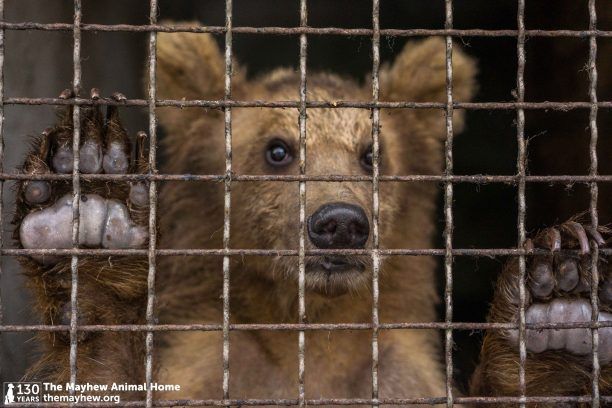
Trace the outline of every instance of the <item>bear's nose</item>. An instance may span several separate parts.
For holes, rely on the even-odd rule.
[[[358,206],[346,203],[339,202],[326,204],[318,208],[308,219],[308,233],[311,241],[316,247],[324,249],[343,248],[363,248],[367,241],[369,233],[369,223],[366,214],[362,208]]]

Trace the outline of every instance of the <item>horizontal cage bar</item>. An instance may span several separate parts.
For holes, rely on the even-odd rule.
[[[520,182],[522,176],[512,175],[422,175],[388,176],[378,176],[379,181],[386,182],[440,182],[486,184],[491,183],[501,183],[514,185]],[[223,182],[228,176],[219,174],[215,175],[179,174],[81,174],[79,179],[89,181],[178,181]],[[264,181],[293,182],[309,181],[332,182],[372,182],[373,177],[365,175],[231,175],[231,182],[260,182]],[[527,183],[573,183],[612,182],[612,175],[534,175],[523,177]],[[68,174],[32,174],[0,173],[0,180],[48,180],[52,181],[67,180],[72,180],[72,176]]]
[[[214,109],[231,108],[300,108],[301,103],[297,101],[227,100],[183,100],[159,99],[155,101],[155,107],[177,107],[181,108],[198,107]],[[593,105],[591,102],[574,101],[556,102],[545,101],[539,102],[511,102],[453,102],[453,109],[478,110],[513,110],[517,109],[542,110],[553,110],[566,111],[578,109],[591,109]],[[416,102],[406,101],[400,102],[378,101],[360,101],[338,100],[336,101],[306,101],[306,108],[322,108],[337,109],[341,108],[372,109],[376,108],[385,109],[446,109],[447,104],[439,102]],[[39,97],[35,98],[21,97],[8,97],[3,100],[3,105],[69,105],[86,106],[103,105],[148,107],[149,103],[144,99],[128,99],[119,101],[102,98],[97,99],[77,98],[67,98],[69,99]],[[612,101],[601,101],[596,103],[596,106],[602,109],[612,109]]]
[[[81,248],[75,249],[71,248],[63,249],[56,248],[44,249],[1,248],[0,255],[21,256],[46,255],[52,255],[105,256],[147,256],[149,253],[147,249],[123,249]],[[157,256],[299,256],[299,250],[283,249],[155,249],[153,253]],[[539,249],[529,250],[513,248],[473,249],[475,248],[463,249],[452,248],[449,252],[454,256],[488,257],[501,256],[533,256],[550,254],[549,250]],[[383,256],[443,256],[447,253],[445,249],[378,249],[378,253]],[[340,255],[371,255],[372,249],[311,249],[305,251],[305,256]],[[564,249],[556,252],[571,255],[581,255],[579,250]],[[612,255],[612,247],[599,249],[600,254]]]
[[[145,24],[141,25],[121,24],[80,24],[80,31],[119,32],[184,32],[224,34],[228,31],[239,34],[297,35],[305,34],[316,35],[363,36],[372,36],[375,30],[366,28],[306,27],[232,27],[228,30],[226,26],[172,25]],[[518,37],[520,31],[516,30],[457,29],[416,29],[379,29],[380,36],[405,37],[423,36],[482,37]],[[545,30],[533,29],[524,31],[525,37],[577,37],[581,38],[598,37],[612,37],[612,31],[604,30]],[[65,23],[6,22],[5,22],[0,23],[0,29],[11,30],[70,31],[74,31],[74,24]]]
[[[375,326],[371,323],[328,323],[324,324],[310,323],[254,324],[229,324],[229,330],[234,331],[334,331],[357,330],[372,330]],[[77,326],[79,331],[92,332],[142,332],[157,331],[161,332],[172,331],[223,331],[223,324],[155,324],[151,325],[143,324],[118,324],[114,325],[87,325]],[[518,330],[520,326],[516,323],[499,323],[493,322],[489,323],[475,322],[398,322],[396,323],[379,323],[377,327],[382,330],[430,329],[445,330]],[[592,322],[555,323],[526,323],[525,328],[534,330],[549,329],[602,328],[612,327],[612,321],[604,321]],[[0,332],[65,332],[70,330],[70,325],[0,325]]]

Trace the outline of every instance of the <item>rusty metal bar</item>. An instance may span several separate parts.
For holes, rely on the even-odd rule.
[[[377,408],[379,404],[379,346],[378,342],[379,332],[379,276],[380,270],[379,239],[379,181],[380,147],[379,139],[380,133],[380,108],[373,108],[371,113],[372,117],[372,229],[372,250],[371,254],[372,262],[372,337],[371,341],[372,357],[371,377],[372,385],[372,408]],[[379,0],[372,0],[372,102],[378,102],[380,93],[379,75],[380,63],[380,7]]]
[[[306,103],[307,99],[307,36],[304,32],[300,37],[299,53],[300,85],[299,93],[300,97],[299,120],[299,170],[300,176],[306,176],[306,153],[307,119]],[[306,181],[299,181],[299,220],[298,279],[298,322],[302,325],[306,320],[305,291],[305,240],[306,228],[305,224],[306,220]],[[298,403],[301,408],[305,406],[305,333],[303,329],[298,332]],[[307,0],[300,0],[300,27],[307,27],[308,7]]]
[[[453,262],[452,247],[454,222],[453,217],[453,183],[446,180],[444,187],[444,207],[445,227],[444,231],[445,251],[444,261],[445,277],[445,290],[444,294],[445,304],[445,322],[450,323],[453,319]],[[445,36],[446,50],[445,56],[446,72],[446,109],[445,113],[446,129],[445,154],[445,167],[444,176],[451,176],[453,172],[453,90],[452,86],[453,76],[452,62],[453,44],[451,36]],[[452,408],[454,404],[453,385],[453,360],[452,356],[453,344],[453,335],[452,328],[446,328],[445,333],[445,342],[446,394],[447,399],[446,404],[448,408]],[[445,29],[451,29],[453,25],[453,5],[452,0],[445,0]]]
[[[588,62],[589,78],[589,97],[592,104],[589,114],[590,140],[589,152],[590,156],[590,164],[589,175],[597,175],[598,171],[598,166],[597,147],[598,137],[597,116],[598,112],[597,103],[597,68],[596,64],[597,56],[597,42],[596,37],[592,36],[589,39],[589,58]],[[599,256],[599,248],[598,244],[593,244],[591,252],[591,293],[592,321],[597,322],[599,318],[599,301],[598,297],[599,279],[599,272],[598,268]],[[600,404],[600,392],[599,388],[600,372],[600,364],[598,355],[599,337],[599,333],[597,328],[592,328],[592,356],[593,360],[592,373],[592,399],[591,406],[594,408],[599,408]],[[592,227],[597,229],[599,225],[598,210],[597,206],[598,202],[598,187],[597,182],[590,183],[590,204],[589,209]],[[597,26],[596,0],[589,0],[588,4],[589,18],[589,29],[592,30]]]
[[[525,117],[523,108],[517,108],[517,134],[518,154],[517,158],[518,194],[518,217],[517,221],[518,235],[518,248],[524,248],[526,237],[525,219],[526,215],[526,203],[525,194],[526,183],[525,179],[527,160],[526,144],[524,132],[525,124]],[[526,304],[526,260],[524,255],[519,255],[519,295],[520,299],[519,312],[519,383],[520,407],[525,408],[526,384],[525,374],[526,352],[525,308]],[[518,36],[517,41],[517,51],[516,98],[518,102],[523,102],[525,93],[524,72],[526,60],[525,53],[525,25],[524,21],[525,11],[525,0],[518,0],[517,15]]]
[[[251,27],[243,26],[230,28],[230,32],[242,34],[281,35],[300,35],[305,34],[314,35],[365,36],[372,37],[374,29],[360,28],[313,27]],[[81,31],[118,32],[183,32],[225,34],[228,29],[224,26],[180,25],[160,25],[156,24],[142,25],[118,24],[81,24]],[[379,29],[380,36],[399,37],[441,36],[464,37],[519,37],[519,30],[453,29]],[[612,31],[606,30],[543,30],[533,29],[524,31],[526,37],[569,37],[588,38],[593,36],[598,37],[612,37]],[[73,24],[65,23],[4,22],[0,24],[0,29],[11,30],[68,31],[73,31]]]
[[[72,255],[87,256],[142,256],[146,257],[149,253],[147,249],[117,249],[89,248],[67,249],[53,248],[43,249],[1,248],[0,255],[11,256],[30,256],[39,255],[68,256]],[[287,249],[156,249],[154,253],[158,256],[299,256],[299,251]],[[550,254],[546,250],[536,249],[532,251],[516,248],[453,249],[451,251],[453,256],[487,257],[504,256],[533,256]],[[429,248],[431,249],[378,249],[379,256],[445,256],[446,249]],[[306,256],[338,255],[371,255],[371,250],[365,249],[311,249],[306,251]],[[581,254],[578,250],[571,250],[567,249],[557,253],[577,256]],[[612,256],[612,248],[601,248],[598,253]]]
[[[231,107],[225,107],[224,112],[224,134],[225,156],[224,201],[223,234],[223,246],[225,250],[229,249],[230,241],[231,201],[232,157],[232,114]],[[222,363],[223,369],[222,384],[223,398],[227,400],[229,396],[230,367],[229,363],[230,343],[229,332],[230,310],[230,257],[226,254],[223,258],[223,285],[222,294],[223,300]],[[231,97],[232,87],[232,27],[232,19],[233,7],[232,0],[225,0],[225,21],[226,27],[224,60],[225,58],[224,87],[224,99],[228,101]]]
[[[591,109],[592,102],[573,101],[559,102],[544,101],[538,102],[509,102],[453,102],[453,109],[480,110],[515,110],[519,108],[533,110],[547,110],[566,111],[580,109]],[[164,99],[156,101],[156,107],[177,107],[181,108],[196,107],[215,109],[222,109],[226,107],[234,107],[247,108],[251,107],[268,108],[300,108],[300,101],[231,100],[181,100]],[[354,108],[371,110],[375,108],[386,109],[446,109],[446,103],[440,102],[420,102],[400,101],[402,102],[337,100],[335,101],[306,101],[306,107],[327,109]],[[76,97],[67,99],[54,98],[6,97],[3,103],[7,105],[85,105],[90,106],[103,105],[133,107],[137,106],[148,107],[148,99],[127,99],[123,101],[118,101],[106,98],[90,99]],[[612,109],[612,101],[601,101],[596,104],[601,109]]]
[[[377,400],[371,399],[351,398],[309,399],[305,401],[306,405],[322,406],[370,405],[377,403],[388,405],[439,405],[445,403],[447,397],[429,397],[427,398],[382,398]],[[296,399],[240,399],[222,400],[209,399],[205,400],[159,400],[155,402],[154,407],[199,406],[297,406],[300,402]],[[519,398],[506,396],[496,397],[456,397],[456,404],[508,404],[523,401],[530,403],[550,403],[554,404],[571,403],[589,403],[592,397],[588,396],[536,396]],[[63,403],[57,404],[53,403],[52,407],[94,407],[98,408],[105,407],[117,407],[115,403],[77,403],[73,404]],[[126,401],[121,403],[121,407],[145,407],[146,401]],[[40,404],[15,403],[10,405],[19,408],[38,408]],[[606,403],[612,402],[612,396],[602,396],[602,401]]]
[[[413,175],[401,176],[379,175],[379,182],[441,182],[482,184],[499,183],[514,185],[518,184],[521,179],[518,175]],[[226,175],[163,174],[81,174],[79,179],[90,181],[94,180],[107,181],[169,181],[192,182],[220,182],[225,180]],[[290,182],[311,181],[334,182],[371,182],[374,177],[365,175],[240,175],[232,174],[232,182],[254,182],[267,181]],[[550,175],[534,176],[526,175],[524,178],[526,182],[533,183],[566,184],[586,184],[594,182],[612,182],[612,175]],[[0,181],[13,180],[71,180],[71,175],[61,174],[38,174],[0,173]]]
[[[149,327],[155,323],[155,290],[156,268],[157,222],[156,218],[157,208],[157,184],[152,180],[149,184],[149,217],[148,221],[149,243],[147,251],[148,264],[146,320]],[[148,93],[147,97],[148,105],[149,137],[149,153],[148,162],[149,174],[155,174],[157,170],[156,158],[157,146],[157,130],[156,103],[156,61],[157,33],[152,31],[149,35],[148,54]],[[153,381],[153,362],[154,344],[153,331],[147,331],[145,339],[145,381],[148,385],[146,393],[146,408],[152,407],[154,402],[153,391],[151,385]],[[151,24],[155,24],[157,20],[157,0],[150,0],[149,7],[149,19]]]
[[[279,324],[229,324],[229,331],[319,331],[372,330],[373,323],[281,323]],[[487,330],[519,330],[518,323],[453,322],[397,322],[395,323],[380,323],[378,327],[382,330]],[[151,325],[133,324],[118,324],[114,325],[78,325],[79,331],[97,332],[136,332],[151,331],[156,332],[179,331],[223,331],[223,324],[155,324]],[[603,321],[599,322],[526,323],[525,328],[534,330],[547,329],[605,328],[612,327],[612,321]],[[0,327],[0,332],[67,332],[71,329],[69,325],[5,325]]]
[[[0,28],[0,173],[4,172],[4,119],[5,121],[4,104],[1,102],[4,98],[4,55],[5,47],[4,43],[5,39],[5,31]],[[0,226],[4,226],[4,220],[3,216],[4,208],[4,196],[3,192],[5,180],[0,179]],[[4,320],[2,300],[1,292],[0,294],[0,327],[2,327]],[[4,22],[4,0],[0,0],[0,21]],[[2,359],[2,353],[0,353],[0,376],[4,375],[2,368],[6,366]],[[0,232],[0,250],[4,246],[2,229]],[[1,262],[3,261],[0,258],[0,282],[2,282],[3,271]],[[0,334],[0,350],[4,350],[3,345],[3,339]]]
[[[72,147],[73,153],[72,185],[73,189],[72,200],[72,243],[73,249],[77,249],[79,245],[80,194],[79,163],[80,159],[79,155],[80,139],[80,106],[73,106],[73,143]],[[70,327],[70,349],[69,353],[70,379],[71,384],[75,384],[77,379],[77,348],[78,336],[77,332],[78,316],[78,255],[74,253],[71,257],[71,283],[70,304],[71,308]],[[80,93],[82,72],[81,71],[81,33],[80,28],[82,16],[81,0],[74,0],[73,49],[73,87],[72,92],[78,97]],[[74,389],[70,388],[70,395],[74,395]]]

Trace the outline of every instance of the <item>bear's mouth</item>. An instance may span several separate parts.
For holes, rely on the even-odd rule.
[[[320,258],[307,261],[308,272],[321,271],[330,274],[352,271],[359,272],[363,272],[365,269],[365,265],[354,258],[343,256],[325,256]]]
[[[326,297],[336,297],[351,292],[355,292],[363,288],[367,288],[368,276],[366,272],[371,265],[369,257],[353,256],[322,256],[318,257],[308,257],[306,260],[306,284],[308,289]]]

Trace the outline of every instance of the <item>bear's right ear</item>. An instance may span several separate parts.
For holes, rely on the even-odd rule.
[[[408,42],[393,64],[382,66],[380,72],[381,98],[390,101],[430,102],[446,102],[446,44],[443,38],[432,37],[424,40]],[[476,78],[477,70],[476,61],[465,53],[460,47],[455,45],[452,58],[453,77],[452,82],[452,93],[455,101],[466,102],[471,101],[477,89]],[[446,136],[444,119],[440,120],[442,111],[425,109],[405,110],[400,109],[391,113],[395,118],[413,120],[415,118],[435,135],[442,138]],[[463,127],[465,111],[457,109],[454,113],[455,132],[460,132]]]
[[[179,32],[169,33],[159,32],[157,39],[157,99],[190,100],[218,100],[224,98],[224,89],[225,61],[220,49],[212,35],[205,33],[197,33]],[[237,93],[245,82],[245,76],[243,70],[233,61],[232,94]],[[175,118],[172,112],[179,110],[176,108],[159,109],[159,114],[162,125],[171,128]],[[195,115],[202,115],[202,109],[183,109],[181,116],[182,125],[184,129],[185,114],[189,115],[193,111]],[[183,23],[187,25],[197,25],[197,23]]]

